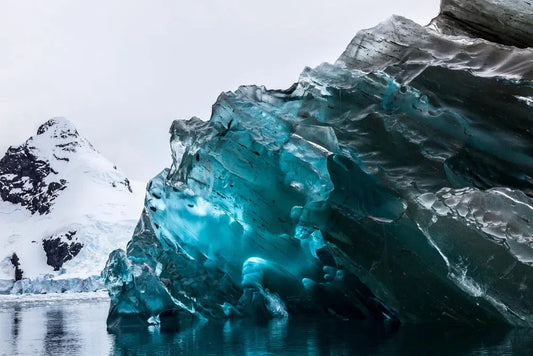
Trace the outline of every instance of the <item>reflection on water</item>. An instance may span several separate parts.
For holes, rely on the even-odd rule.
[[[533,331],[528,329],[504,330],[495,329],[477,330],[453,327],[403,326],[396,330],[365,323],[350,323],[332,320],[313,321],[300,319],[278,320],[260,324],[242,320],[200,324],[182,331],[162,331],[157,328],[125,330],[111,334],[106,331],[105,322],[108,306],[106,301],[88,302],[61,301],[48,304],[28,305],[13,305],[0,309],[0,355],[7,355],[310,355],[462,355],[530,355],[533,348]]]
[[[75,354],[79,353],[80,345],[80,336],[78,331],[73,328],[66,329],[68,324],[65,320],[64,311],[62,308],[55,308],[46,311],[46,333],[44,337],[43,348],[44,354],[49,355],[70,353]]]
[[[39,303],[34,305],[26,303],[22,305],[16,304],[9,306],[3,305],[0,309],[0,355],[106,355],[110,353],[111,339],[105,329],[105,319],[107,311],[107,302],[94,303],[67,301],[58,301],[48,304]]]
[[[372,350],[374,346],[382,344],[391,334],[382,328],[375,327],[363,328],[361,324],[346,323],[330,320],[319,322],[308,320],[275,320],[264,323],[255,323],[250,321],[240,320],[198,325],[178,333],[172,333],[160,332],[156,327],[147,332],[131,331],[123,331],[115,334],[113,338],[115,351],[119,354],[127,354],[127,350],[136,350],[141,354],[167,355],[171,350],[177,354],[190,355],[206,355],[215,354],[238,355],[278,355],[282,354],[295,355],[350,355],[357,351]]]
[[[21,308],[19,305],[15,305],[13,309],[12,324],[11,331],[11,335],[12,339],[16,341],[18,337],[19,331],[19,316]]]

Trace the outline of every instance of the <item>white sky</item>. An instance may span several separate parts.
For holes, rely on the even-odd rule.
[[[439,0],[295,0],[243,1],[187,0],[120,1],[108,0],[50,0],[46,1],[2,0],[0,4],[0,146],[1,156],[8,146],[19,144],[32,135],[41,123],[54,116],[63,116],[74,122],[80,133],[90,140],[95,147],[133,179],[149,179],[170,163],[170,157],[168,129],[173,119],[195,116],[208,119],[212,105],[221,91],[233,90],[243,84],[262,84],[272,89],[289,87],[296,80],[305,66],[315,66],[323,62],[334,62],[359,29],[371,27],[393,14],[399,14],[426,25],[438,12]]]

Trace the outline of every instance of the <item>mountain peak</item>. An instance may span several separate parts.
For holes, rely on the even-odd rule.
[[[57,117],[46,121],[25,142],[10,147],[0,161],[0,293],[79,291],[93,290],[102,287],[98,277],[109,252],[125,243],[134,228],[139,206],[144,195],[141,189],[135,189],[137,182],[132,182],[111,162],[102,155],[78,132],[73,123],[64,118]]]
[[[80,135],[72,122],[63,117],[55,117],[43,123],[37,130],[37,135],[42,135],[46,133],[51,134],[49,135],[55,137],[70,136],[74,136],[78,137]]]
[[[94,180],[103,184],[110,184],[113,188],[122,189],[131,192],[129,181],[121,172],[117,171],[113,164],[99,154],[89,142],[79,134],[72,122],[62,117],[55,117],[42,124],[37,130],[37,134],[31,137],[19,146],[11,146],[0,160],[0,198],[5,201],[24,206],[33,213],[48,214],[56,197],[66,188],[69,182],[76,181]]]
[[[77,151],[79,147],[85,146],[90,150],[94,150],[93,146],[79,134],[73,123],[65,118],[61,117],[54,117],[41,125],[37,130],[37,134],[31,137],[26,141],[25,145],[27,145],[33,150],[38,150],[45,154],[54,154],[57,156],[62,156],[66,153]]]

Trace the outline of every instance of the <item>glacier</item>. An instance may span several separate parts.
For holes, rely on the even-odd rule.
[[[473,325],[502,324],[533,327],[533,51],[532,46],[533,6],[527,1],[504,2],[493,0],[443,0],[440,15],[425,27],[397,15],[371,29],[360,31],[335,63],[305,69],[296,84],[286,90],[269,90],[260,86],[243,86],[234,92],[223,92],[214,104],[210,120],[175,120],[170,127],[172,164],[148,183],[143,213],[126,250],[112,251],[102,275],[111,298],[108,328],[137,324],[184,325],[199,320],[248,317],[266,319],[305,314],[353,319],[370,319],[385,323],[459,323]]]

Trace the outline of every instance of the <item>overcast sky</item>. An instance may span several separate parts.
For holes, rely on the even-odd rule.
[[[235,90],[240,84],[262,84],[272,89],[289,87],[305,67],[335,61],[358,30],[371,27],[395,14],[406,16],[424,25],[438,13],[439,0],[275,0],[263,1],[201,0],[55,1],[1,0],[0,5],[0,150],[2,154],[11,145],[20,144],[35,132],[39,124],[54,116],[64,116],[74,123],[80,133],[91,141],[95,147],[133,179],[147,180],[170,163],[168,129],[173,119],[195,116],[208,120],[212,105],[221,91]]]

